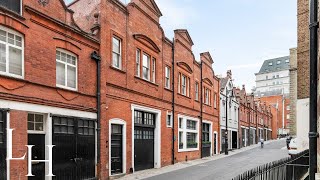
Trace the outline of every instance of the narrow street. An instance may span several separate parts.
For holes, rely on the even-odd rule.
[[[264,164],[283,158],[288,157],[287,150],[283,148],[285,145],[285,138],[265,145],[266,146],[262,149],[259,147],[224,158],[201,164],[182,169],[159,175],[148,178],[148,179],[153,180],[170,180],[168,179],[182,180],[186,179],[191,180],[197,180],[201,179],[204,180],[208,179],[213,180],[226,180],[231,179],[244,171],[249,170],[260,165]]]

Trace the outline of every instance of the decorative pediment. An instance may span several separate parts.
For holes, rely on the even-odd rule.
[[[136,34],[132,36],[138,41],[152,50],[158,53],[161,51],[159,47],[157,46],[155,42],[148,37],[144,35],[140,34]]]
[[[189,43],[190,46],[191,44],[191,46],[195,44],[193,42],[190,35],[186,29],[178,29],[174,31],[179,34],[183,39]]]
[[[203,52],[205,53],[201,53],[200,56],[201,56],[207,60],[210,64],[213,64],[214,62],[209,52]]]
[[[177,65],[181,68],[185,70],[190,73],[194,72],[192,70],[192,69],[187,63],[183,62],[178,62]]]
[[[205,78],[204,77],[203,82],[209,84],[211,86],[213,86],[213,84],[211,80],[207,78]]]
[[[139,0],[142,2],[153,12],[159,17],[163,16],[162,15],[162,14],[158,6],[154,0]]]

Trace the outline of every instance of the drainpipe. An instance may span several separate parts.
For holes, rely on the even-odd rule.
[[[309,166],[310,164],[309,172],[309,176],[310,180],[315,180],[315,174],[317,171],[317,138],[320,136],[317,132],[317,93],[318,79],[317,75],[318,71],[318,65],[317,61],[318,55],[318,30],[319,26],[318,19],[318,0],[310,0],[310,26],[309,24],[310,30],[310,91],[309,89],[310,97],[310,106],[309,113],[310,111],[309,118],[310,122],[309,143]]]
[[[250,109],[248,105],[248,111],[247,115],[248,113],[247,118],[249,121],[249,128],[248,141],[248,146],[250,146],[250,138],[251,130],[251,126],[250,113]]]
[[[101,163],[100,162],[100,145],[101,121],[100,122],[101,114],[101,105],[100,107],[101,101],[101,95],[100,91],[101,89],[100,85],[101,73],[101,58],[97,52],[95,50],[91,55],[91,59],[96,61],[97,65],[97,88],[96,92],[97,100],[97,164]]]
[[[175,76],[174,77],[175,71],[174,69],[175,65],[175,59],[174,61],[175,53],[175,40],[173,37],[172,54],[172,164],[176,163],[175,162],[175,144],[174,146],[175,140],[175,117],[174,119],[175,111],[175,88],[174,84]]]
[[[256,122],[256,144],[258,144],[259,140],[259,134],[258,130],[259,132],[258,125],[258,115],[257,106],[255,106],[255,110],[256,118],[255,116]]]
[[[200,140],[199,145],[200,151],[200,155],[201,159],[203,157],[202,146],[202,128],[203,116],[202,118],[203,114],[203,64],[201,60],[200,67],[200,73],[201,77],[200,86],[201,87],[200,96],[201,97],[200,100],[200,121],[199,130]],[[201,143],[201,148],[200,146]]]

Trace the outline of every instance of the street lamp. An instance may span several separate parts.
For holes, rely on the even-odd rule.
[[[228,96],[231,91],[231,93],[229,105],[231,109],[231,107],[232,99],[231,99],[233,96],[233,92],[232,88],[231,90],[226,89],[226,93],[225,97],[226,99],[225,103],[226,109],[226,124],[225,139],[225,155],[228,155]]]

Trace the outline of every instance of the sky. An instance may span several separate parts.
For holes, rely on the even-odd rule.
[[[164,30],[167,37],[172,40],[174,29],[187,29],[195,45],[192,49],[197,60],[201,59],[199,53],[209,51],[214,60],[213,68],[216,75],[221,75],[225,76],[227,70],[231,69],[235,85],[241,87],[244,83],[246,86],[246,90],[250,91],[255,84],[255,77],[254,73],[258,72],[264,60],[289,55],[289,49],[297,46],[297,0],[155,0],[161,10],[163,15],[160,19],[160,23]]]

